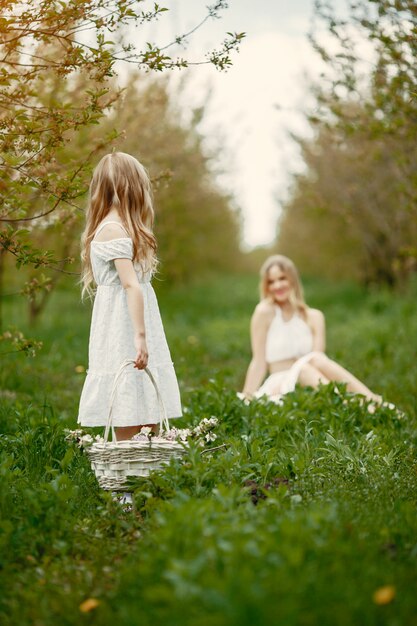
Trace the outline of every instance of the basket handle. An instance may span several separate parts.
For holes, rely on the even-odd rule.
[[[108,442],[110,427],[112,431],[112,440],[116,442],[116,437],[112,419],[113,406],[117,390],[117,386],[124,369],[128,366],[136,362],[132,359],[126,359],[121,365],[115,376],[112,387],[110,397],[110,403],[108,416],[104,434],[104,443]],[[164,427],[167,432],[169,429],[169,424],[164,405],[159,389],[154,377],[147,367],[143,371],[147,374],[155,390],[159,407],[159,421],[160,431],[162,434]]]

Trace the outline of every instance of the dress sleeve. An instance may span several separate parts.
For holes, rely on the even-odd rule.
[[[133,259],[133,244],[131,238],[121,238],[107,241],[99,242],[92,241],[92,244],[95,254],[101,259],[105,261],[111,261],[111,260],[124,258]]]

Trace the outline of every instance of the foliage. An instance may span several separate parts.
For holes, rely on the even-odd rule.
[[[306,168],[305,173],[295,178],[291,197],[285,208],[279,241],[280,246],[294,256],[299,249],[301,265],[313,264],[312,271],[357,276],[366,284],[373,283],[393,285],[403,282],[415,268],[415,255],[417,178],[415,172],[416,149],[417,83],[415,3],[410,0],[399,2],[384,0],[349,2],[349,17],[338,18],[329,3],[318,0],[316,4],[317,22],[325,27],[332,40],[327,46],[323,46],[319,27],[312,37],[312,43],[327,66],[324,79],[313,87],[316,104],[310,118],[315,133],[312,141],[299,140]]]
[[[237,211],[233,209],[232,199],[216,185],[212,163],[213,159],[208,155],[198,128],[205,115],[205,106],[200,107],[189,121],[183,120],[181,111],[176,104],[176,98],[168,82],[160,79],[144,83],[140,78],[133,76],[108,121],[109,126],[117,128],[121,134],[117,144],[120,149],[136,156],[146,164],[155,183],[156,231],[161,262],[161,278],[170,282],[182,283],[203,274],[236,270],[243,256],[239,249],[239,224]]]
[[[110,91],[114,100],[113,110],[107,113],[98,125],[79,131],[70,143],[58,152],[62,171],[69,160],[76,162],[82,159],[86,145],[95,146],[95,159],[99,159],[107,150],[103,137],[113,137],[113,145],[138,157],[149,169],[155,191],[156,209],[156,231],[159,244],[161,264],[159,278],[171,282],[184,282],[199,274],[233,270],[240,262],[238,217],[229,198],[215,184],[210,157],[206,156],[196,120],[181,121],[181,113],[175,105],[176,94],[170,93],[169,83],[161,77],[153,80],[142,75],[131,74],[121,96],[117,98],[117,90],[112,87]],[[13,254],[8,254],[24,269],[16,272],[10,259],[2,258],[4,281],[3,292],[26,295],[30,322],[35,323],[44,311],[55,288],[65,276],[79,276],[68,264],[79,256],[79,236],[84,223],[84,213],[71,211],[65,217],[62,212],[60,220],[41,228],[21,229],[19,247],[15,250],[12,227],[6,243]],[[199,121],[204,118],[204,108],[199,110]],[[56,258],[42,250],[53,250]],[[89,184],[84,172],[84,186]],[[219,244],[224,252],[218,255]],[[220,233],[218,227],[220,222],[222,226]]]
[[[1,372],[0,435],[1,460],[0,523],[0,583],[4,589],[0,599],[0,619],[3,624],[111,624],[229,624],[242,626],[267,623],[345,625],[356,623],[391,625],[415,622],[416,601],[413,586],[415,575],[416,434],[414,358],[408,339],[415,334],[415,284],[407,295],[393,299],[388,292],[365,293],[355,285],[306,282],[307,301],[325,310],[329,328],[329,351],[373,387],[398,405],[407,415],[385,407],[369,413],[367,403],[334,385],[317,390],[298,389],[280,406],[261,400],[246,405],[235,396],[249,358],[248,321],[256,299],[256,277],[229,277],[182,289],[160,289],[159,297],[171,349],[181,384],[186,416],[175,425],[192,427],[205,418],[217,417],[215,450],[207,452],[192,442],[183,463],[178,461],[135,485],[135,511],[128,512],[107,493],[100,492],[85,456],[65,441],[65,427],[74,427],[87,339],[88,312],[79,305],[76,292],[54,291],[53,304],[39,330],[46,347],[34,366],[17,354]]]
[[[156,3],[125,0],[69,0],[65,2],[37,1],[31,0],[25,4],[6,0],[0,20],[1,43],[0,108],[0,221],[4,226],[0,228],[0,273],[4,272],[6,255],[14,256],[20,266],[49,268],[54,274],[45,290],[41,280],[30,292],[30,316],[35,319],[44,306],[50,292],[57,282],[56,272],[62,273],[73,259],[73,233],[83,209],[80,199],[84,196],[92,160],[115,139],[113,128],[108,133],[92,131],[110,110],[121,94],[116,78],[122,63],[130,64],[145,71],[157,71],[185,67],[199,62],[212,63],[221,71],[230,65],[232,51],[237,49],[244,35],[240,33],[228,33],[218,49],[208,52],[205,60],[191,61],[169,52],[175,44],[183,44],[208,19],[216,18],[228,4],[220,0],[207,7],[207,16],[188,33],[179,34],[172,43],[162,47],[152,42],[145,43],[142,50],[137,47],[137,30],[160,18],[169,9]],[[61,252],[58,257],[52,250]]]

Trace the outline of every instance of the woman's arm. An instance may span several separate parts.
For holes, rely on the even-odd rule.
[[[134,331],[134,345],[137,352],[135,359],[135,367],[139,369],[143,369],[147,366],[148,360],[148,356],[144,318],[144,302],[142,290],[132,263],[131,259],[114,259],[115,266],[119,276],[122,285],[126,292],[127,304]]]
[[[313,335],[313,351],[325,352],[326,346],[325,318],[322,312],[316,309],[308,309],[307,315],[308,319],[308,323],[312,331]]]
[[[264,378],[267,371],[267,365],[265,357],[265,349],[267,332],[273,317],[273,309],[265,303],[260,303],[256,308],[251,320],[251,335],[252,357],[246,376],[243,393],[247,397],[251,397],[255,391],[259,388]]]

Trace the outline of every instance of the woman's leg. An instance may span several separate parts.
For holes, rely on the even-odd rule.
[[[330,381],[317,369],[307,362],[293,372],[293,368],[284,371],[280,371],[270,375],[255,395],[257,398],[265,394],[271,398],[276,398],[294,390],[295,385],[297,382],[303,386],[310,386],[315,388],[320,384],[326,384]]]
[[[325,376],[325,374],[309,362],[304,364],[301,368],[298,378],[297,382],[303,386],[307,386],[311,387],[316,388],[321,384],[327,384],[331,381]]]
[[[370,400],[379,402],[383,399],[378,395],[374,393],[352,374],[336,362],[330,359],[324,354],[315,355],[310,362],[316,369],[331,381],[346,383],[348,390],[363,395]]]

